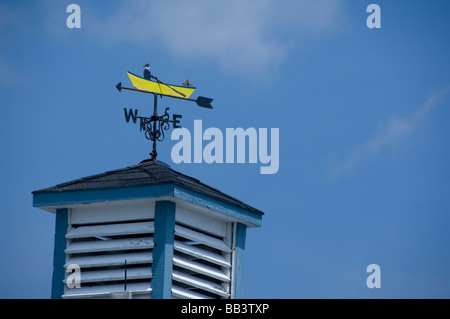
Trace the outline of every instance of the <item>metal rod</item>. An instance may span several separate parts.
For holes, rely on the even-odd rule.
[[[150,152],[151,158],[154,162],[155,161],[157,156],[156,145],[156,123],[158,115],[157,114],[157,101],[158,95],[156,94],[154,94],[154,109],[153,116],[154,114],[153,125],[153,135],[155,138],[153,141],[153,146],[151,154]]]
[[[156,93],[143,90],[131,88],[123,87],[120,88],[122,89],[134,91],[138,91],[139,92],[152,94],[157,95],[166,96],[179,99],[191,101],[196,102],[198,101],[193,99],[183,97],[179,97],[172,95],[160,93]]]
[[[213,107],[209,104],[214,100],[212,99],[199,96],[197,99],[193,99],[166,94],[160,93],[156,93],[148,91],[132,88],[122,87],[120,82],[116,87],[120,92],[123,89],[127,90],[136,91],[144,93],[157,94],[161,96],[166,96],[179,99],[191,101],[196,102],[198,106],[212,109]]]
[[[127,289],[127,261],[125,258],[125,274],[124,287],[124,291],[128,290]]]
[[[156,81],[157,81],[162,84],[170,88],[175,92],[179,94],[184,97],[186,97],[186,95],[182,93],[170,86],[156,78],[155,77]]]
[[[154,102],[153,115],[156,116],[157,116],[157,94],[154,94]]]

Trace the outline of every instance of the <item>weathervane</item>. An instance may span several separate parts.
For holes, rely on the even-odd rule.
[[[123,87],[121,81],[115,86],[120,93],[122,89],[146,93],[154,94],[154,104],[153,115],[150,117],[137,116],[137,109],[134,113],[130,110],[128,114],[126,109],[124,109],[126,122],[132,117],[134,124],[138,118],[140,121],[140,130],[145,132],[145,137],[149,140],[153,142],[152,152],[150,154],[151,160],[155,161],[157,156],[156,147],[156,141],[164,141],[164,132],[170,128],[170,123],[173,123],[173,128],[177,128],[178,118],[181,118],[181,115],[174,114],[171,121],[168,112],[169,108],[167,107],[164,114],[159,117],[157,113],[157,106],[158,96],[163,97],[163,96],[196,102],[198,106],[212,109],[211,103],[213,99],[200,96],[195,99],[189,98],[196,88],[187,78],[181,86],[164,83],[156,77],[152,75],[149,70],[150,65],[146,63],[144,73],[144,78],[127,71],[127,74],[134,88]]]

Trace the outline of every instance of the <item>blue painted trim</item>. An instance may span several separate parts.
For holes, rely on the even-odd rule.
[[[152,278],[151,285],[152,289],[151,296],[152,299],[171,299],[171,293],[172,284],[173,256],[174,234],[176,205],[174,202],[166,201],[157,201],[155,207],[155,213],[154,228],[155,226],[154,241],[155,245],[153,251]]]
[[[174,186],[174,197],[184,200],[197,205],[217,211],[226,215],[251,224],[255,226],[261,226],[262,222],[262,215],[255,212],[244,209],[218,200],[196,192],[190,190],[180,186]]]
[[[203,207],[211,209],[258,227],[262,225],[262,215],[256,212],[252,211],[227,203],[221,201],[183,187],[171,184],[157,184],[152,185],[129,187],[93,190],[60,192],[38,193],[33,194],[33,207],[40,207],[63,206],[78,204],[124,200],[147,198],[170,197],[175,197]]]
[[[57,192],[41,193],[37,193],[33,194],[33,207],[55,206],[59,206],[73,204],[81,204],[88,203],[112,201],[133,199],[146,198],[153,198],[167,196],[173,196],[173,184],[158,184],[156,185],[152,185],[129,187],[80,191]]]
[[[245,251],[246,231],[247,227],[240,223],[236,223],[235,241],[235,245],[233,261],[234,271],[232,277],[234,281],[234,288],[233,295],[235,299],[241,299],[245,297],[243,295],[244,289],[243,279],[244,275],[244,257]]]
[[[61,299],[64,292],[64,285],[63,281],[65,278],[65,271],[64,266],[66,259],[65,248],[66,250],[66,240],[65,236],[68,228],[68,209],[57,209],[56,213],[55,228],[54,244],[53,267],[52,284],[51,299]]]

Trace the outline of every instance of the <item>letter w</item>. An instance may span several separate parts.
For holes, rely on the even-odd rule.
[[[124,108],[124,113],[126,122],[129,123],[130,119],[131,116],[133,123],[136,123],[138,111],[136,108],[134,111],[134,115],[132,109],[130,109],[129,108],[128,113],[126,108]]]

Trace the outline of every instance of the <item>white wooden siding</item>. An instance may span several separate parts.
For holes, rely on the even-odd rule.
[[[181,204],[177,203],[177,210],[175,218],[176,223],[180,225],[186,225],[194,230],[198,230],[211,235],[224,238],[227,234],[226,229],[226,222],[218,218],[217,215],[213,215],[213,212],[210,212],[206,209],[199,210],[195,210],[191,207]]]
[[[108,223],[124,221],[154,219],[155,205],[155,201],[146,199],[147,200],[131,200],[114,202],[97,204],[83,205],[79,207],[71,208],[70,221],[71,225],[89,224]]]
[[[70,214],[70,222],[67,234],[66,261],[65,268],[74,263],[81,268],[81,288],[65,288],[64,298],[110,298],[111,292],[119,292],[124,290],[125,260],[127,264],[127,290],[131,291],[133,298],[149,298],[151,291],[152,270],[154,244],[153,237],[155,232],[154,221],[154,201],[142,200],[138,201],[125,201],[103,205],[89,205],[72,208]],[[177,204],[177,209],[175,217],[175,230],[172,282],[172,297],[200,299],[217,298],[230,298],[231,283],[233,223],[228,220],[207,214],[204,210],[194,212],[193,208]]]
[[[66,286],[63,298],[110,298],[111,292],[119,292],[124,290],[125,278],[125,259],[127,266],[127,290],[131,291],[133,298],[150,298],[153,256],[152,252],[154,245],[153,236],[155,231],[153,219],[154,215],[154,204],[141,201],[130,207],[122,203],[116,203],[112,205],[99,206],[95,205],[71,209],[70,216],[71,224],[66,235],[67,243],[65,268],[74,263],[80,267],[81,283],[81,288],[70,288]],[[70,274],[66,272],[66,278]]]
[[[212,282],[198,277],[193,276],[174,270],[173,273],[173,280],[190,285],[190,286],[198,288],[218,295],[222,297],[228,297],[230,296],[221,285]]]
[[[116,224],[111,224],[91,226],[82,226],[71,229],[66,236],[67,239],[81,238],[94,237],[102,237],[113,236],[128,235],[137,234],[154,233],[154,222],[149,222],[126,223]]]
[[[209,298],[230,298],[230,287],[231,249],[227,244],[228,238],[231,234],[228,230],[227,224],[220,225],[216,223],[216,229],[225,229],[225,232],[214,232],[215,236],[211,230],[207,232],[200,231],[196,228],[186,224],[180,225],[176,222],[175,229],[175,235],[173,264],[174,268],[172,278],[172,298],[200,299]],[[185,223],[189,218],[185,218]],[[223,236],[217,234],[221,233]]]
[[[231,263],[227,261],[225,257],[217,253],[206,250],[192,245],[188,245],[176,240],[174,244],[174,250],[191,256],[195,258],[199,258],[204,260],[218,265],[224,267],[231,267]]]
[[[208,265],[196,262],[194,260],[190,260],[179,256],[174,256],[173,261],[174,265],[190,270],[197,273],[206,275],[211,277],[217,279],[227,282],[230,282],[230,278],[224,274],[221,270],[215,267],[208,266]]]
[[[123,291],[124,287],[123,284],[108,284],[106,285],[101,285],[97,286],[76,288],[72,289],[68,289],[62,297],[65,299],[84,298],[110,298],[111,292],[116,292]],[[150,281],[149,282],[129,283],[127,285],[127,290],[131,291],[133,298],[141,296],[149,298],[151,292]]]
[[[124,280],[125,273],[125,269],[102,269],[104,270],[86,271],[81,271],[81,283],[91,283],[93,282],[98,283],[110,281],[120,281]],[[152,278],[151,269],[147,268],[131,268],[127,270],[127,280],[140,279],[148,278]],[[65,279],[63,282],[66,283]]]
[[[194,242],[200,243],[210,247],[212,247],[227,253],[231,252],[231,249],[225,244],[223,240],[215,238],[199,232],[190,229],[179,225],[175,225],[175,235],[177,235],[193,241]]]
[[[70,243],[68,247],[65,251],[66,254],[77,254],[84,253],[103,252],[120,251],[124,250],[145,249],[154,248],[153,238],[141,237],[143,238],[123,239],[119,239],[103,240],[95,238],[91,241],[87,241]]]
[[[124,266],[126,260],[128,266],[149,263],[153,263],[153,256],[151,251],[142,251],[144,252],[126,253],[122,253],[106,255],[96,255],[80,256],[74,255],[69,258],[70,263],[66,263],[64,267],[67,268],[71,264],[75,264],[83,268],[103,267],[112,266]]]
[[[182,288],[173,283],[172,288],[172,297],[175,299],[212,299],[212,297],[193,291],[189,289]]]

